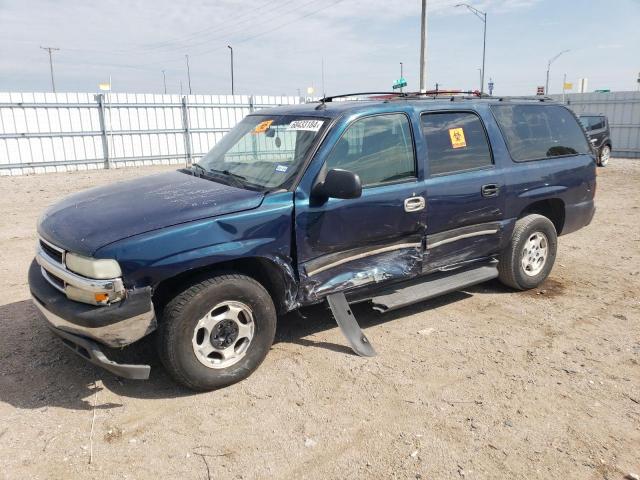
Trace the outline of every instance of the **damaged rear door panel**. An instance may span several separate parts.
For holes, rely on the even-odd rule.
[[[333,292],[393,279],[411,278],[420,274],[422,270],[423,242],[426,230],[426,193],[422,165],[418,165],[413,134],[415,126],[408,112],[397,111],[348,119],[327,142],[298,188],[295,207],[295,229],[302,302],[314,302]],[[311,194],[314,182],[329,169],[342,169],[354,172],[360,176],[363,188],[361,197],[353,199],[317,199]]]

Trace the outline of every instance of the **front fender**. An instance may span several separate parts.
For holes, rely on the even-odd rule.
[[[165,228],[132,237],[107,245],[96,252],[96,258],[115,258],[120,264],[127,287],[156,286],[162,281],[188,271],[227,261],[259,257],[273,262],[293,273],[291,254],[291,236],[293,204],[291,191],[267,195],[262,205],[257,209]]]

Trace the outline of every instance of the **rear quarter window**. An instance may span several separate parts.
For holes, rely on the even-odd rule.
[[[521,104],[509,105],[492,105],[491,109],[502,132],[512,158],[516,161],[524,161],[537,160],[570,155],[586,154],[590,152],[588,142],[582,129],[573,115],[564,107],[557,105],[525,105]]]

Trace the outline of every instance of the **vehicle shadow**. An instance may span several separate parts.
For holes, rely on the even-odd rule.
[[[152,336],[135,344],[135,348],[108,351],[108,355],[118,362],[150,364],[152,368],[150,380],[144,381],[120,379],[109,373],[84,361],[65,347],[59,339],[46,328],[40,313],[29,299],[0,306],[0,401],[21,409],[38,409],[54,407],[76,410],[91,410],[94,406],[96,393],[105,388],[117,396],[143,399],[174,398],[197,394],[174,383],[164,370],[155,353]],[[289,343],[325,349],[341,354],[354,355],[346,340],[339,344],[307,338],[321,332],[338,327],[327,306],[321,304],[290,313],[279,319],[274,344]],[[368,303],[354,305],[353,310],[360,325],[365,329],[388,322],[399,321],[403,318],[419,312],[429,311],[450,303],[469,297],[468,293],[456,292],[429,301],[416,304],[383,315],[373,310]],[[94,407],[100,409],[122,408],[122,402],[100,402]]]

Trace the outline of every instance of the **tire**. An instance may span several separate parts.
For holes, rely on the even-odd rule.
[[[273,301],[264,287],[252,278],[238,274],[221,274],[206,278],[192,285],[173,298],[166,306],[158,330],[157,344],[159,356],[166,370],[174,380],[190,389],[198,391],[208,391],[228,386],[247,378],[264,360],[274,340],[277,316]]]
[[[598,158],[598,166],[602,167],[606,167],[608,165],[610,157],[611,151],[611,149],[609,145],[604,145],[600,151],[600,154]]]
[[[517,290],[525,290],[537,287],[547,278],[553,266],[557,251],[557,235],[554,225],[547,217],[537,214],[530,214],[516,221],[510,244],[501,253],[498,264],[499,278],[502,283]],[[544,255],[544,260],[540,262],[540,257]],[[539,245],[537,249],[535,248],[536,240]]]

